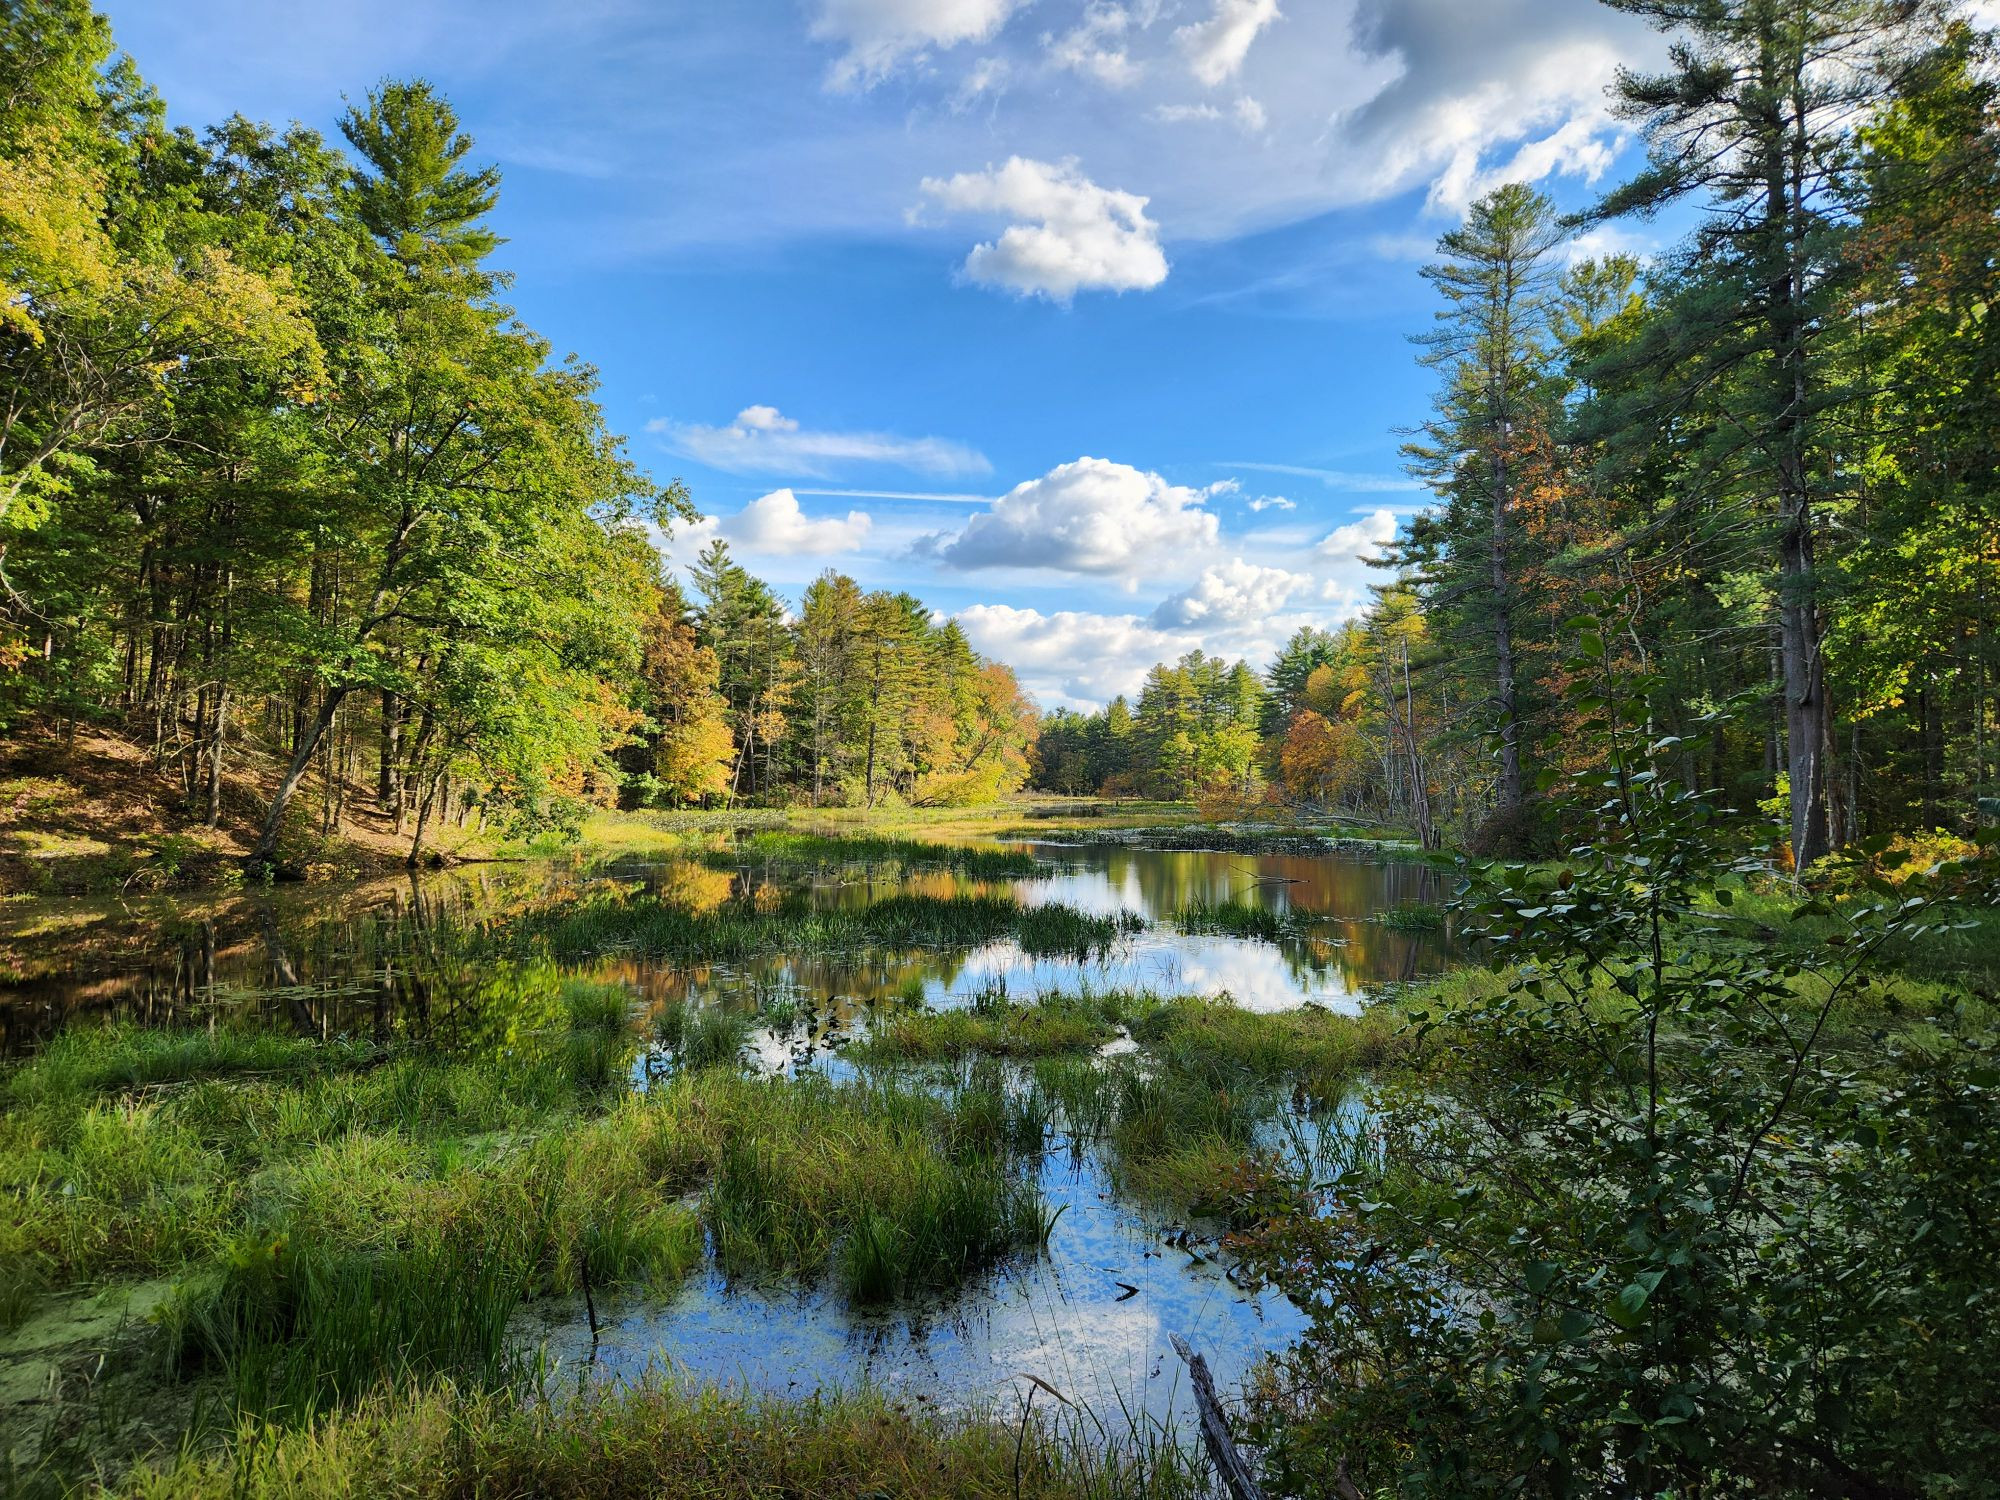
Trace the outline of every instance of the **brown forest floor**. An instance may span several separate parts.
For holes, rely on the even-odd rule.
[[[225,770],[220,825],[207,828],[204,807],[189,809],[181,779],[172,769],[160,770],[143,744],[108,727],[79,725],[72,728],[20,727],[0,738],[0,893],[80,894],[209,883],[233,873],[254,842],[280,771],[273,759],[245,745]],[[322,837],[323,786],[314,776],[299,791],[282,861],[290,875],[349,876],[400,865],[409,845],[376,802],[373,787],[348,786],[338,827]]]

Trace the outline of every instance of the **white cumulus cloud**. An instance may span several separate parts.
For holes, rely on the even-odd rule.
[[[881,464],[944,477],[991,473],[991,462],[967,445],[935,437],[906,437],[879,432],[810,430],[770,405],[753,405],[742,409],[729,424],[715,426],[656,419],[645,424],[647,431],[660,435],[674,452],[728,472],[780,474],[824,478],[844,464]]]
[[[1294,596],[1313,587],[1313,579],[1279,568],[1261,566],[1239,558],[1205,569],[1193,586],[1163,600],[1152,615],[1152,622],[1163,629],[1191,629],[1247,626],[1266,620],[1283,608]]]
[[[1399,527],[1395,512],[1381,507],[1361,520],[1337,527],[1318,543],[1314,550],[1319,557],[1332,560],[1347,559],[1367,560],[1380,554],[1382,547],[1394,538]]]
[[[1133,693],[1151,664],[1184,651],[1183,638],[1160,631],[1138,615],[1061,611],[1045,614],[1035,609],[984,603],[967,608],[955,616],[977,652],[1007,663],[1046,707],[1061,701],[1078,706],[1099,704],[1120,693]]]
[[[873,526],[868,513],[852,509],[843,517],[810,518],[805,515],[792,489],[779,489],[750,502],[741,512],[718,521],[717,528],[724,537],[751,552],[777,556],[841,553],[856,550],[865,542]]]
[[[1026,0],[820,0],[810,31],[813,38],[843,46],[846,50],[834,64],[828,79],[835,88],[867,87],[904,66],[922,61],[935,51],[992,38]]]
[[[1208,19],[1177,28],[1174,39],[1186,56],[1191,73],[1201,82],[1212,88],[1239,72],[1254,42],[1262,31],[1281,16],[1276,0],[1214,0],[1213,12]]]
[[[925,549],[947,565],[962,569],[1005,567],[1049,569],[1084,574],[1135,576],[1159,561],[1184,560],[1190,551],[1214,547],[1220,534],[1216,516],[1201,508],[1207,492],[1169,484],[1160,475],[1108,460],[1083,457],[1014,487],[956,533],[932,537]]]
[[[1159,242],[1157,225],[1146,216],[1147,197],[1099,186],[1084,175],[1074,158],[1055,164],[1015,156],[999,168],[922,180],[922,192],[949,212],[1003,216],[1016,220],[995,240],[976,245],[962,265],[967,280],[1067,304],[1080,289],[1121,291],[1157,287],[1168,275],[1168,264]]]

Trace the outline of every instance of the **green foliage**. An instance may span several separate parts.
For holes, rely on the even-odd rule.
[[[1313,1312],[1314,1330],[1265,1392],[1275,1468],[1289,1483],[1323,1484],[1336,1459],[1364,1486],[1414,1494],[1780,1491],[1974,1494],[1995,1465],[1991,1278],[1974,1248],[1995,1201],[1992,1049],[1947,1012],[1928,1048],[1843,1046],[1838,1017],[1890,983],[1887,953],[1950,932],[1954,895],[1994,896],[1991,858],[1943,867],[1898,886],[1865,876],[1868,898],[1838,909],[1841,931],[1811,950],[1777,956],[1719,931],[1746,848],[1742,827],[1708,796],[1673,779],[1677,744],[1650,732],[1650,683],[1608,667],[1600,642],[1617,613],[1601,600],[1599,615],[1576,621],[1580,649],[1567,665],[1601,763],[1572,788],[1592,831],[1555,869],[1476,868],[1460,908],[1484,936],[1505,983],[1465,995],[1446,1015],[1419,1015],[1427,1070],[1380,1093],[1377,1148],[1327,1194],[1322,1213],[1273,1232],[1266,1267]],[[1799,915],[1836,916],[1830,903],[1804,900]]]

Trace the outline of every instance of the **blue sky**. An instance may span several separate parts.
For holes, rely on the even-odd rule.
[[[1197,646],[1261,661],[1298,624],[1331,625],[1358,609],[1375,574],[1361,560],[1422,497],[1399,472],[1396,431],[1421,417],[1429,388],[1407,341],[1431,316],[1418,268],[1471,195],[1510,176],[1538,181],[1571,206],[1629,169],[1638,148],[1605,111],[1603,88],[1618,63],[1657,56],[1659,39],[1590,0],[492,0],[107,0],[116,35],[184,124],[202,126],[233,112],[332,131],[343,104],[386,76],[426,76],[445,90],[505,184],[496,217],[522,317],[600,368],[610,420],[657,478],[683,477],[708,519],[666,545],[677,560],[719,532],[750,567],[792,597],[824,567],[915,592],[1017,671],[1044,706],[1093,704],[1134,687],[1150,662]],[[1644,228],[1599,232],[1597,244],[1648,249]]]

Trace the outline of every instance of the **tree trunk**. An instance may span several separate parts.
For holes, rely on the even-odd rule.
[[[1810,392],[1802,298],[1803,178],[1807,154],[1805,107],[1794,83],[1790,100],[1794,117],[1791,139],[1773,138],[1769,147],[1765,228],[1778,262],[1767,325],[1776,357],[1775,422],[1780,577],[1779,626],[1781,673],[1785,696],[1786,756],[1795,869],[1805,871],[1829,850],[1826,749],[1831,743],[1822,636],[1815,579],[1812,507],[1806,459],[1806,421]]]
[[[399,776],[403,711],[397,695],[386,689],[380,692],[380,732],[377,775],[377,798],[380,811],[400,824],[401,817]]]
[[[247,860],[252,867],[268,865],[276,849],[285,812],[304,777],[314,753],[351,688],[343,686],[329,690],[316,717],[302,735],[289,766],[272,799],[261,833]]]
[[[441,769],[430,781],[418,800],[416,826],[409,853],[405,864],[412,869],[419,868],[421,861],[421,847],[439,791],[445,779],[445,772]]]

